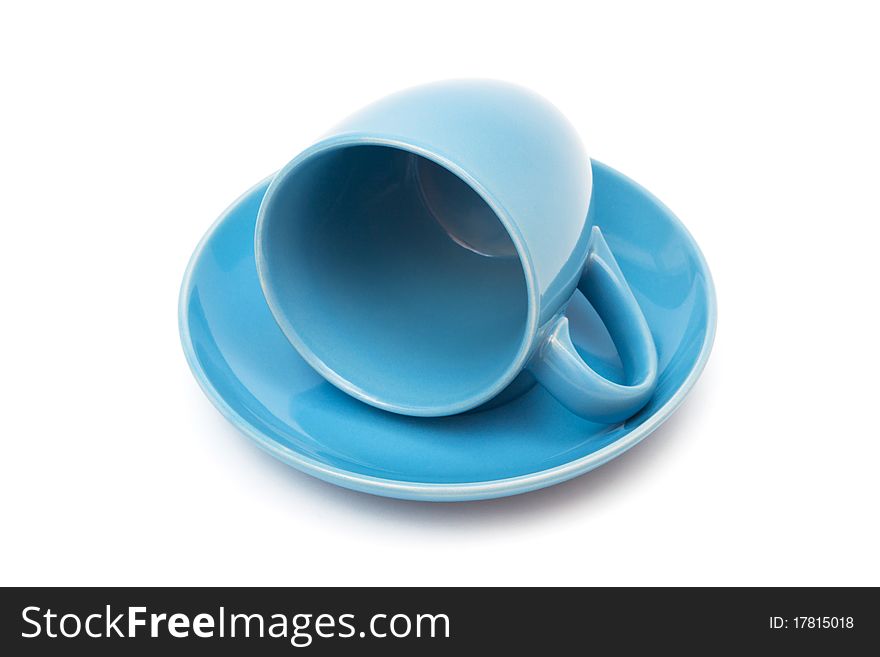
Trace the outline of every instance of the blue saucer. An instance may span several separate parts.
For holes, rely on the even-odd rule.
[[[674,215],[639,185],[595,161],[592,209],[649,322],[658,350],[661,374],[654,398],[640,413],[620,425],[591,424],[566,410],[538,385],[506,404],[449,417],[420,418],[391,414],[355,400],[322,379],[300,357],[277,326],[263,298],[255,270],[253,236],[257,211],[270,179],[264,180],[240,197],[213,225],[196,249],[184,278],[179,305],[180,333],[185,354],[194,375],[211,401],[234,425],[272,455],[302,471],[341,486],[384,496],[431,501],[457,501],[502,497],[553,485],[584,473],[614,458],[646,437],[673,413],[697,380],[709,356],[715,329],[715,298],[709,271],[695,242]],[[588,363],[601,374],[622,381],[622,372],[614,346],[591,306],[577,293],[567,311],[574,341]]]

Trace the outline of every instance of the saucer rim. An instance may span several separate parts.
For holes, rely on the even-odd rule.
[[[250,187],[233,201],[217,218],[203,236],[190,257],[181,285],[178,303],[178,326],[183,350],[188,364],[202,391],[228,421],[263,450],[296,469],[320,479],[349,489],[381,496],[419,501],[443,502],[484,500],[525,493],[561,483],[597,468],[636,445],[658,428],[679,408],[705,368],[714,343],[717,321],[717,306],[714,282],[702,252],[693,237],[678,217],[646,188],[615,169],[596,160],[590,160],[593,167],[601,167],[643,193],[666,212],[667,216],[675,223],[695,254],[699,268],[705,279],[707,321],[705,337],[696,362],[674,395],[643,423],[614,442],[590,454],[561,465],[516,477],[469,482],[443,483],[412,482],[358,474],[325,464],[281,445],[247,423],[220,395],[208,378],[196,357],[189,326],[187,309],[193,288],[192,282],[195,266],[215,232],[234,210],[255,190],[273,179],[277,172],[269,175]]]

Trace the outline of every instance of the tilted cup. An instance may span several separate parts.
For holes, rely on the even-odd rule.
[[[558,110],[537,95],[507,83],[471,80],[436,83],[396,93],[354,114],[292,160],[273,179],[260,206],[255,235],[255,252],[259,282],[278,325],[303,358],[331,383],[360,400],[386,410],[415,416],[442,416],[473,410],[532,376],[571,411],[594,421],[611,422],[630,417],[648,401],[657,381],[657,354],[647,323],[601,233],[588,214],[592,184],[591,164],[575,131]],[[617,347],[626,377],[625,385],[601,377],[581,359],[571,341],[564,311],[575,290],[580,289],[599,313]]]

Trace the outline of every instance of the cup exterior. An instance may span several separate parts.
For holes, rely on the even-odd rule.
[[[305,161],[324,151],[351,145],[385,145],[409,151],[440,164],[467,182],[488,203],[510,234],[523,266],[529,298],[526,339],[507,373],[477,397],[458,405],[418,415],[444,415],[469,410],[490,401],[509,386],[524,368],[544,331],[566,306],[575,289],[586,257],[591,226],[589,209],[592,187],[590,160],[575,129],[559,110],[537,94],[513,84],[486,80],[458,80],[430,84],[398,92],[368,106],[345,119],[284,167],[276,176],[266,193],[257,223],[257,269],[272,310],[283,329],[286,323],[271,302],[271,290],[267,290],[260,250],[262,228],[267,222],[264,213],[274,192]],[[333,384],[361,399],[338,376],[322,367],[301,339],[285,330],[287,336],[305,359]],[[362,400],[387,410],[402,412],[392,401],[372,397]]]

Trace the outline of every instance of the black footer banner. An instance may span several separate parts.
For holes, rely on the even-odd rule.
[[[365,650],[394,654],[448,654],[456,650],[513,649],[516,654],[552,650],[565,654],[601,647],[630,652],[647,648],[711,651],[718,649],[792,649],[851,655],[879,645],[880,600],[877,589],[861,588],[646,588],[502,588],[498,589],[422,588],[7,588],[2,590],[0,655],[60,654],[79,649],[90,655],[117,655],[140,649],[165,655],[228,652],[238,654],[357,654]]]

